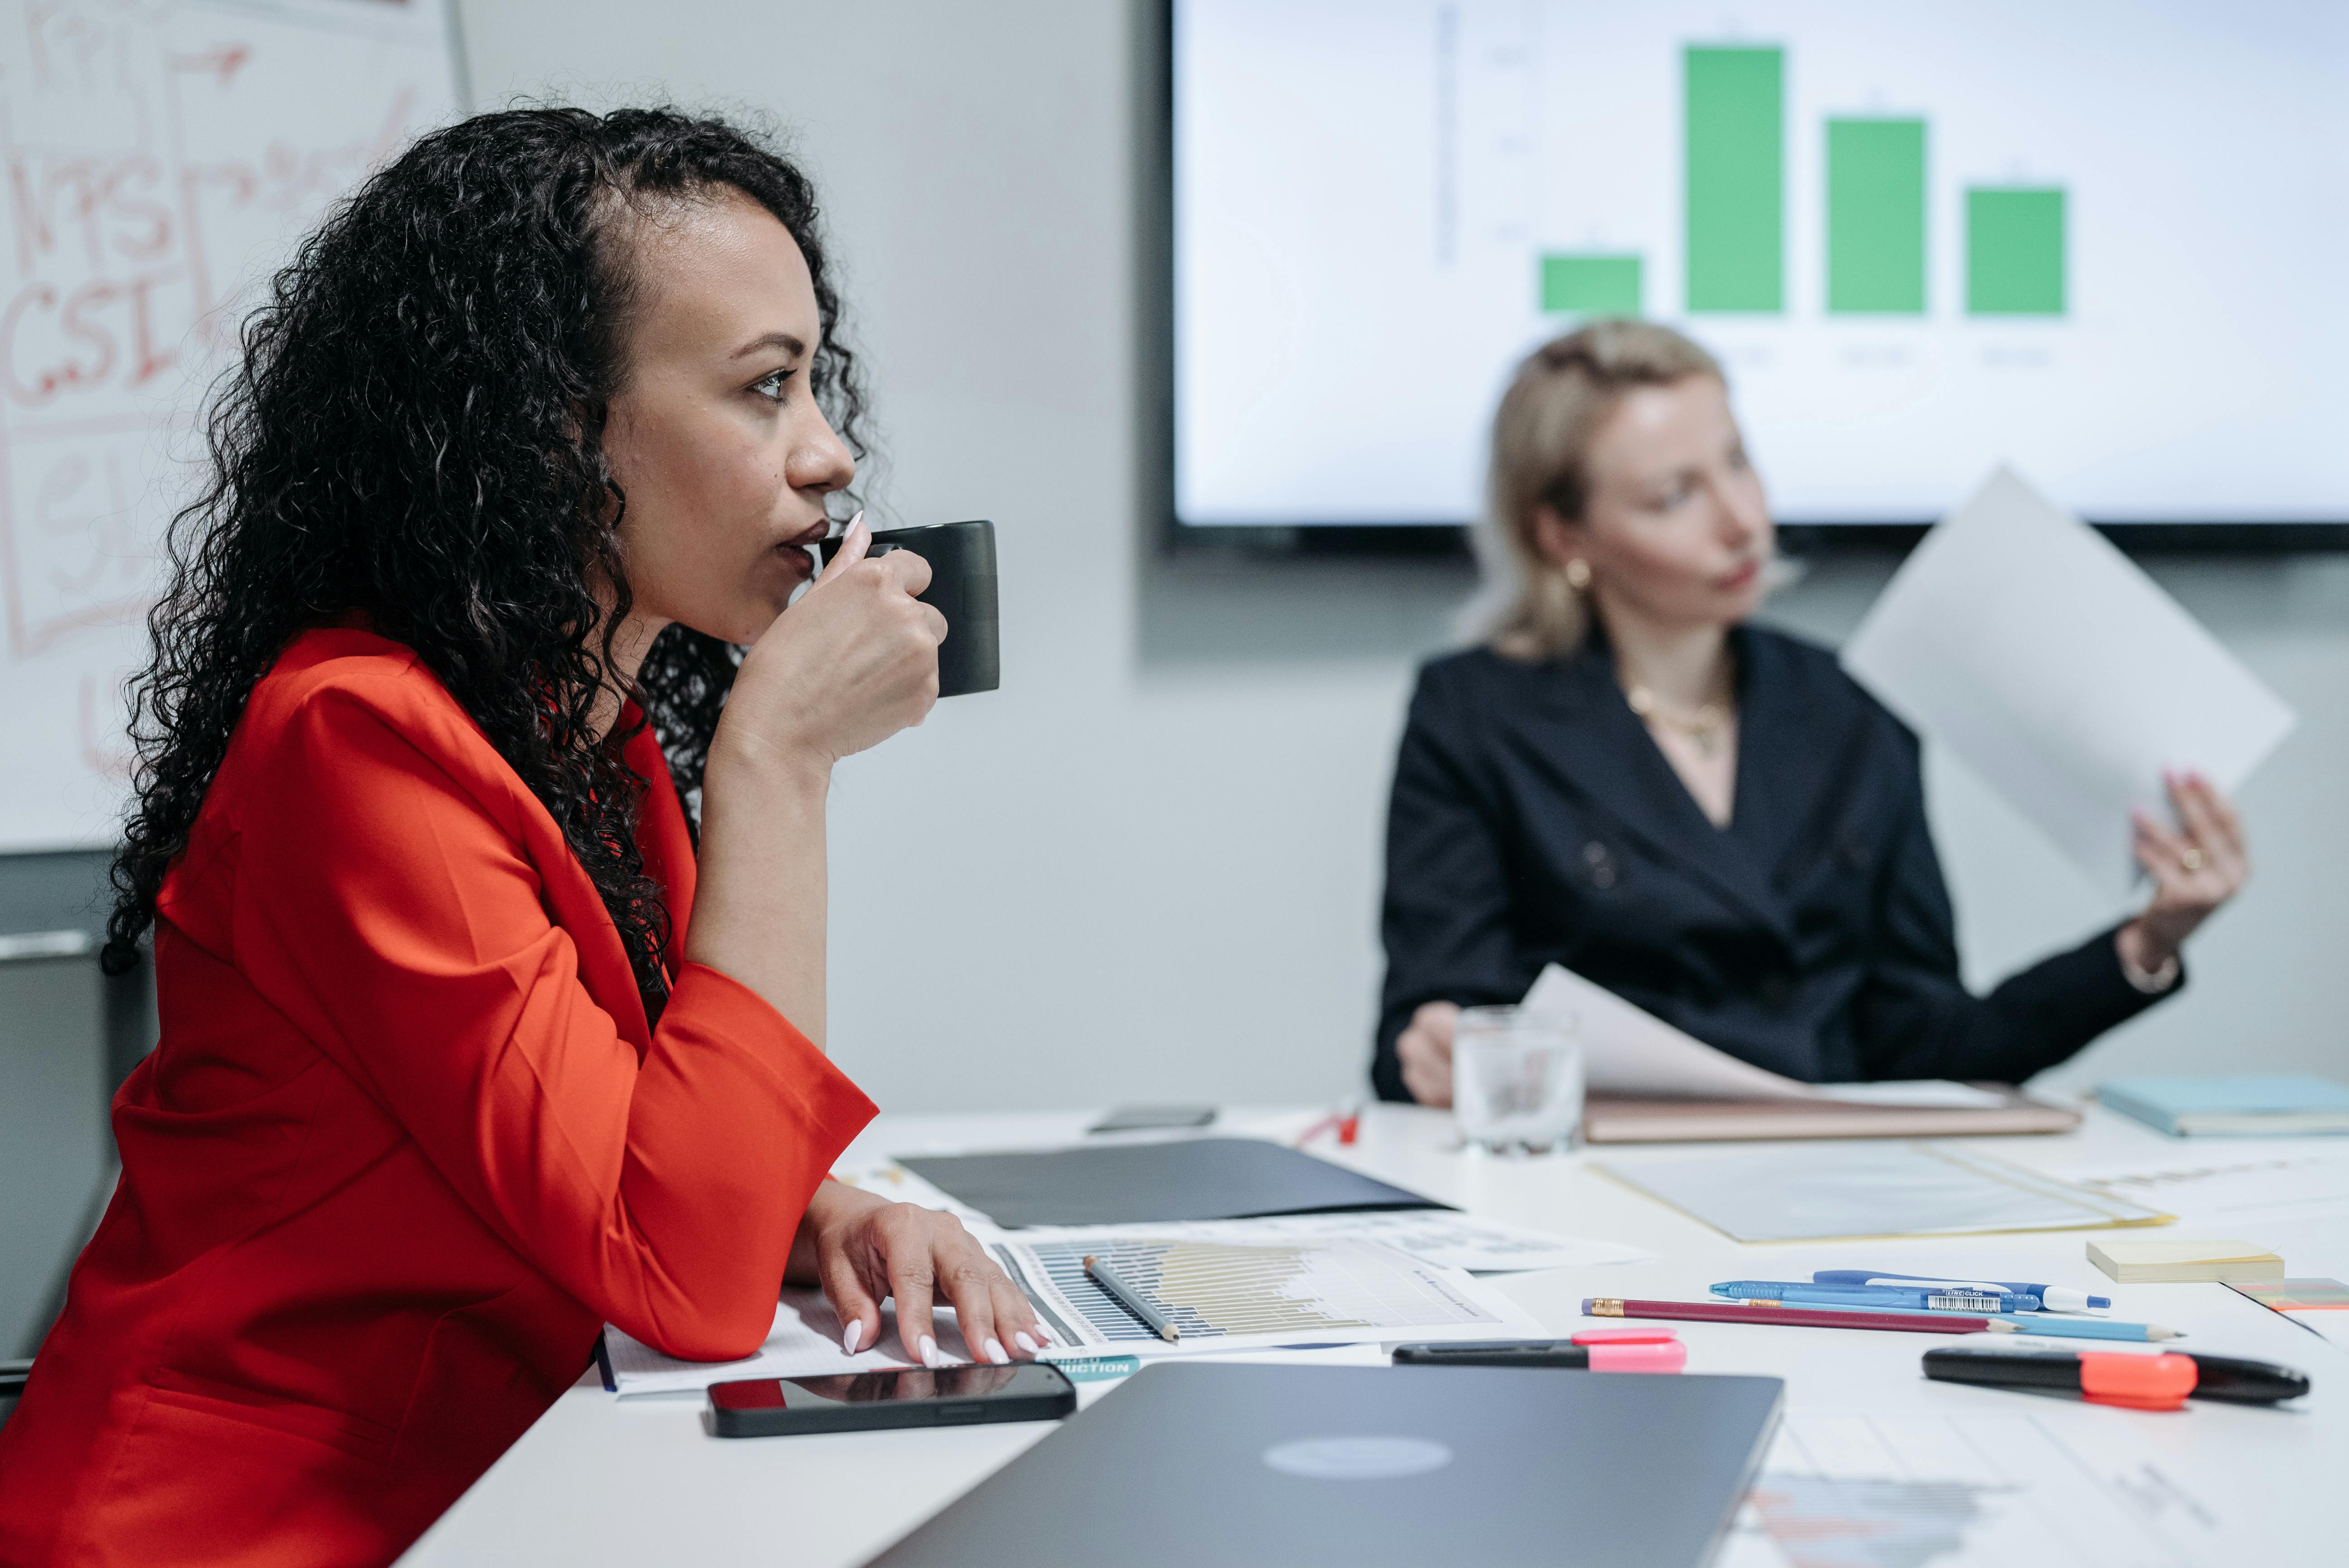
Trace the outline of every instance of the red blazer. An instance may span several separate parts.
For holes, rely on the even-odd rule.
[[[380,1564],[397,1556],[580,1375],[604,1321],[678,1357],[733,1359],[762,1342],[803,1205],[874,1107],[815,1047],[754,993],[682,957],[696,869],[681,810],[654,737],[639,733],[626,755],[648,783],[638,839],[672,912],[672,998],[649,1031],[616,930],[550,816],[409,650],[361,630],[306,633],[259,685],[159,901],[155,946],[162,1041],[115,1099],[122,1180],[0,1442],[0,1563]]]

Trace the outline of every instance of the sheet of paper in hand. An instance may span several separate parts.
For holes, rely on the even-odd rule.
[[[2131,851],[2130,809],[2141,807],[2168,820],[2162,770],[2195,769],[2231,793],[2296,726],[2294,713],[2112,543],[2002,466],[1965,504],[1936,526],[1899,569],[1842,652],[1843,666],[1899,717],[1966,762],[2117,901],[2131,892],[2138,874]]]

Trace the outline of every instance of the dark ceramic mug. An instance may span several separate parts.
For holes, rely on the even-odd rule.
[[[976,520],[873,532],[869,556],[878,556],[895,550],[908,550],[923,557],[933,570],[930,584],[917,598],[939,611],[948,630],[939,648],[939,696],[946,696],[997,690],[1000,685],[997,567],[993,523]],[[845,542],[844,537],[823,540],[817,548],[827,568]]]

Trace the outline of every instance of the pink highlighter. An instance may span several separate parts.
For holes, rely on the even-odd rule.
[[[1392,1353],[1393,1365],[1568,1368],[1606,1372],[1679,1373],[1686,1367],[1686,1350],[1673,1329],[1654,1327],[1587,1329],[1566,1340],[1426,1343],[1398,1346]]]
[[[1604,1328],[1581,1331],[1572,1336],[1571,1345],[1587,1349],[1589,1370],[1606,1371],[1679,1373],[1684,1369],[1688,1353],[1674,1330],[1641,1328]]]

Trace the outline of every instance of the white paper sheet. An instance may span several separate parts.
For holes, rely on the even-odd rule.
[[[1937,1143],[1878,1142],[1779,1147],[1750,1152],[1660,1159],[1616,1159],[1594,1167],[1743,1243],[2052,1231],[2159,1223],[2168,1216],[2135,1201],[2075,1186],[1970,1150]]]
[[[2002,467],[1969,500],[1933,529],[1895,575],[1842,652],[1843,666],[1905,720],[1964,760],[2117,901],[2128,893],[2139,874],[2130,851],[2129,810],[2141,807],[2167,820],[2164,769],[2196,769],[2231,793],[2296,726],[2295,715],[2119,550]]]
[[[614,1326],[605,1328],[605,1346],[620,1397],[697,1393],[714,1383],[769,1377],[809,1377],[919,1367],[918,1357],[908,1355],[897,1337],[894,1307],[884,1306],[882,1337],[877,1345],[851,1357],[843,1353],[841,1340],[845,1326],[818,1289],[787,1286],[781,1293],[771,1335],[756,1355],[741,1360],[720,1363],[688,1362],[660,1354]],[[957,1362],[968,1359],[950,1309],[941,1307],[934,1322],[940,1348]]]
[[[2349,1150],[2290,1151],[2210,1145],[2207,1140],[2182,1152],[2062,1168],[2054,1173],[2090,1189],[2161,1208],[2199,1226],[2287,1220],[2304,1214],[2325,1215],[2349,1212]]]
[[[1554,964],[1546,966],[1520,1004],[1535,1013],[1572,1021],[1584,1053],[1586,1087],[1592,1093],[1642,1098],[1754,1100],[1834,1100],[1865,1105],[1985,1108],[2003,1103],[1999,1096],[1945,1079],[1812,1086],[1756,1067],[1711,1047],[1570,970]]]
[[[1226,1221],[1095,1227],[1030,1228],[989,1238],[1011,1243],[1135,1236],[1249,1245],[1288,1241],[1365,1241],[1381,1243],[1433,1266],[1480,1273],[1507,1273],[1652,1260],[1657,1254],[1641,1248],[1604,1241],[1557,1236],[1525,1227],[1441,1210],[1326,1213]]]

